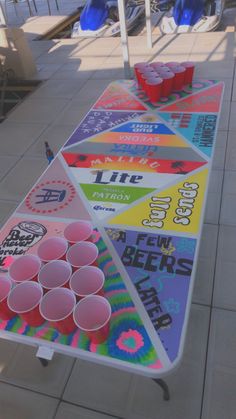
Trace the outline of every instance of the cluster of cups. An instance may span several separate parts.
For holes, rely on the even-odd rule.
[[[167,98],[174,92],[178,92],[182,90],[185,85],[192,84],[193,77],[195,68],[194,63],[190,62],[184,62],[180,63],[176,62],[169,62],[165,63],[161,62],[153,62],[149,64],[144,62],[134,64],[134,70],[136,79],[139,86],[146,94],[151,102],[158,102],[162,97]]]
[[[37,255],[23,255],[14,260],[9,269],[8,275],[0,275],[0,319],[9,320],[17,314],[32,327],[42,326],[45,321],[49,321],[52,327],[62,334],[70,334],[78,328],[84,331],[92,342],[96,344],[102,343],[107,339],[109,332],[109,325],[111,314],[111,307],[104,295],[103,289],[105,278],[103,271],[97,267],[98,249],[93,242],[93,229],[91,223],[84,221],[76,221],[67,225],[64,231],[64,237],[51,237],[43,241],[37,249]]]

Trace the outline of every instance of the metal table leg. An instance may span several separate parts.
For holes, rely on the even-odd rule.
[[[147,42],[147,47],[151,49],[153,45],[152,40],[152,28],[151,15],[151,11],[150,0],[145,0],[145,12],[146,24]]]
[[[121,40],[123,57],[125,78],[129,79],[131,78],[130,67],[129,53],[128,38],[126,26],[126,18],[125,11],[124,0],[118,0],[118,7],[120,26]]]
[[[50,362],[46,359],[38,357],[38,358],[40,362],[43,367],[47,367],[49,363]]]
[[[170,395],[168,386],[164,380],[162,379],[154,379],[152,380],[156,383],[162,388],[163,392],[163,399],[166,401],[170,400]]]
[[[58,2],[59,1],[55,0],[57,11],[59,11],[59,7]]]

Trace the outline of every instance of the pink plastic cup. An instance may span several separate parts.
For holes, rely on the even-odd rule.
[[[96,245],[90,242],[80,242],[71,246],[68,251],[66,257],[67,257],[67,261],[71,264],[73,272],[77,269],[82,267],[85,266],[97,266],[98,249]]]
[[[163,82],[162,78],[155,78],[147,80],[146,85],[147,93],[148,97],[151,102],[157,102],[160,100]]]
[[[177,67],[172,67],[172,70],[175,75],[173,85],[173,91],[181,91],[184,85],[185,81],[185,75],[186,71],[184,67],[183,66],[179,66]]]
[[[160,76],[163,80],[162,90],[161,93],[161,97],[169,97],[171,93],[173,88],[173,84],[175,75],[170,71],[161,71],[160,74]]]
[[[96,294],[100,295],[104,295],[103,289],[105,278],[104,274],[102,270],[96,267],[92,266],[85,266],[75,271],[72,276],[70,280],[70,286],[71,290],[75,293],[78,299],[80,299],[89,295]]]
[[[41,315],[39,311],[39,305],[43,295],[43,290],[40,284],[36,282],[31,281],[27,281],[17,285],[17,286],[12,289],[8,296],[7,302],[10,309],[17,314],[26,322],[31,326],[35,327],[39,326],[43,324],[45,320]]]
[[[45,264],[39,273],[38,277],[38,281],[46,291],[50,290],[54,288],[65,286],[69,287],[69,281],[72,273],[72,269],[70,264],[67,262],[63,260],[55,260]]]
[[[184,84],[192,84],[194,74],[195,66],[193,62],[184,62],[180,65],[184,67],[186,71],[185,73],[185,77]]]
[[[66,239],[61,237],[52,237],[43,241],[39,246],[37,250],[38,255],[41,260],[45,263],[47,263],[53,260],[56,260],[61,259],[65,260],[68,247],[68,244]]]
[[[78,327],[80,329],[86,333],[92,343],[97,344],[104,342],[108,338],[109,332],[111,313],[111,307],[107,299],[103,297],[96,295],[90,295],[80,300],[77,304],[74,311],[74,321]]]
[[[41,301],[39,308],[41,315],[45,320],[49,321],[52,326],[59,332],[66,335],[74,332],[77,327],[73,319],[73,311],[76,303],[76,299],[74,293],[70,290],[66,288],[56,288],[51,290],[44,295]]]
[[[39,270],[40,272],[41,265],[41,261],[38,256],[34,255],[24,255],[15,259],[13,263],[10,265],[9,270],[9,275],[12,280],[16,283],[20,283],[26,281],[37,281]]]
[[[71,245],[75,244],[76,242],[85,241],[92,241],[92,236],[93,228],[91,223],[86,221],[80,220],[81,221],[76,221],[71,223],[67,225],[64,231],[64,236],[65,238],[69,243]]]
[[[12,286],[12,282],[8,277],[4,276],[0,276],[0,319],[5,320],[9,320],[15,316],[17,314],[9,309],[7,302],[7,298],[11,290]]]

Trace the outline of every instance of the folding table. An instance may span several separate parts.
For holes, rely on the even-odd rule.
[[[23,254],[35,254],[40,243],[52,236],[63,236],[64,227],[72,221],[79,219],[91,221],[94,228],[93,239],[99,250],[99,265],[106,275],[104,290],[112,308],[110,331],[107,341],[98,345],[93,344],[84,333],[78,330],[70,335],[61,335],[46,322],[41,327],[31,328],[17,316],[8,321],[0,321],[0,337],[39,347],[39,358],[50,358],[49,353],[54,351],[150,377],[163,387],[165,399],[170,396],[162,378],[171,373],[179,364],[182,358],[192,296],[210,172],[224,84],[215,80],[199,80],[155,104],[151,104],[133,80],[119,80],[110,84],[69,138],[59,153],[0,231],[0,262],[2,272],[6,274],[13,258]]]

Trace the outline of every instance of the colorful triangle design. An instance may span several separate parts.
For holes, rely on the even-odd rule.
[[[153,230],[172,231],[196,234],[199,229],[199,225],[201,218],[201,210],[203,203],[208,173],[208,169],[204,169],[190,176],[170,187],[152,195],[148,199],[143,201],[110,219],[108,223],[112,225],[128,225],[138,227],[145,227]]]
[[[134,96],[147,106],[150,110],[155,111],[165,106],[170,105],[180,99],[189,97],[189,96],[194,94],[208,87],[214,86],[216,84],[220,82],[216,80],[210,80],[200,79],[192,83],[194,84],[185,86],[181,92],[175,92],[171,94],[168,98],[161,98],[157,103],[151,103],[143,90],[139,90],[136,81],[124,80],[117,82]]]
[[[128,187],[105,185],[81,184],[80,182],[80,186],[94,211],[99,219],[104,218],[118,210],[123,208],[139,199],[144,197],[155,190],[155,188],[148,188],[146,187],[142,188]]]
[[[215,113],[219,112],[220,108],[221,101],[221,97],[223,93],[224,85],[223,83],[220,83],[201,91],[190,96],[180,100],[168,106],[165,106],[160,109],[160,112],[192,112],[201,113],[199,112],[206,113]]]
[[[56,157],[50,165],[47,170],[40,178],[28,194],[22,204],[18,207],[17,212],[26,214],[30,214],[44,216],[68,218],[77,218],[86,220],[90,220],[91,218],[86,208],[82,199],[78,194],[75,187],[66,172],[58,156]]]
[[[141,305],[144,307],[152,325],[161,340],[163,346],[169,358],[172,362],[176,359],[179,349],[181,336],[185,314],[193,263],[196,244],[196,240],[191,238],[151,234],[140,231],[111,229],[107,228],[105,230],[111,241],[125,270],[126,271],[138,297]]]
[[[122,125],[108,132],[103,133],[94,137],[90,139],[91,142],[100,143],[120,144],[141,145],[164,147],[180,147],[187,148],[190,146],[184,140],[168,128],[165,124],[161,123],[155,123],[157,124],[133,121]]]
[[[126,111],[122,112],[116,111],[117,112],[98,110],[91,110],[86,116],[77,128],[70,137],[64,147],[68,147],[69,146],[77,143],[85,139],[112,128],[115,126],[125,122],[126,121],[135,118],[140,114],[137,112],[130,112]]]
[[[80,168],[70,167],[70,170],[75,180],[80,186],[84,192],[98,218],[105,218],[119,210],[124,209],[129,205],[139,199],[144,197],[159,188],[178,179],[182,175],[174,173],[173,174],[165,173],[156,173],[154,179],[152,173],[146,172],[126,171],[99,170],[95,170],[88,168]]]
[[[76,153],[69,151],[61,153],[69,167],[73,167],[88,168],[100,170],[123,170],[157,173],[182,174],[184,175],[200,167],[207,163],[204,161],[195,161],[175,160],[141,157],[117,156],[113,155]]]
[[[109,85],[102,95],[98,100],[93,107],[93,109],[114,110],[119,110],[138,111],[136,110],[142,111],[142,110],[146,111],[148,108],[127,91],[119,84],[114,82]]]
[[[170,113],[161,112],[161,117],[167,122],[169,126],[173,127],[177,132],[183,136],[202,152],[209,157],[211,156],[215,139],[217,119],[217,114],[204,114],[186,113],[168,112]]]

